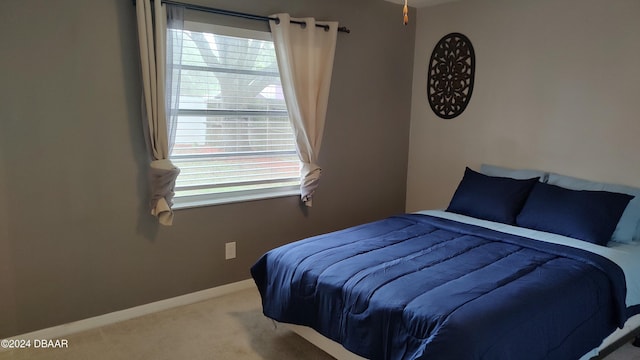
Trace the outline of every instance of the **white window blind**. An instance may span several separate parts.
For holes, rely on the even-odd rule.
[[[211,203],[243,200],[299,193],[300,162],[296,152],[295,141],[283,95],[273,44],[270,40],[270,33],[185,22],[181,62],[180,97],[175,143],[170,158],[182,170],[176,181],[176,206],[192,203]]]

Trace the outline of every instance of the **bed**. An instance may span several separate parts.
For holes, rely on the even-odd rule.
[[[468,168],[448,208],[401,215],[288,244],[268,252],[250,269],[261,295],[264,315],[277,321],[303,326],[342,346],[351,353],[370,359],[588,359],[616,335],[634,330],[640,308],[640,267],[637,263],[640,249],[633,229],[627,242],[610,242],[614,234],[626,236],[625,229],[619,229],[620,222],[627,224],[629,208],[635,217],[634,195],[600,190],[574,190],[551,184],[549,174],[523,179],[477,173]],[[558,201],[577,203],[558,211]]]

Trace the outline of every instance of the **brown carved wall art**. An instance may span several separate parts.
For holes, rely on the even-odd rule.
[[[435,46],[429,62],[427,85],[428,101],[435,114],[444,119],[453,119],[462,113],[468,105],[473,91],[475,70],[475,55],[473,47],[469,39],[461,33],[450,33],[442,38]]]

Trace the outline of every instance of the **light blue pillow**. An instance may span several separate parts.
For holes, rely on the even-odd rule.
[[[628,186],[591,181],[554,173],[550,173],[548,179],[548,183],[570,189],[577,190],[600,190],[628,194],[634,196],[627,206],[620,219],[612,235],[611,240],[616,242],[629,243],[633,241],[640,241],[640,188],[636,188]]]
[[[517,179],[528,179],[538,177],[540,178],[540,182],[546,182],[549,173],[543,171],[526,169],[512,169],[504,167],[486,164],[482,164],[480,170],[481,173],[489,176],[506,177]]]

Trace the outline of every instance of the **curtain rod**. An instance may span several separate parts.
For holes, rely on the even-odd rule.
[[[211,13],[242,18],[246,19],[262,21],[267,21],[273,20],[279,22],[279,20],[277,17],[273,17],[263,16],[239,12],[215,8],[208,7],[180,2],[171,0],[162,0],[161,3],[173,5],[182,6],[187,9]],[[338,27],[338,32],[350,33],[350,29],[344,26],[340,26],[342,27]],[[305,21],[290,20],[291,23],[302,25],[306,25]],[[316,27],[321,27],[328,31],[329,25],[316,24]],[[134,6],[137,0],[133,0]]]

